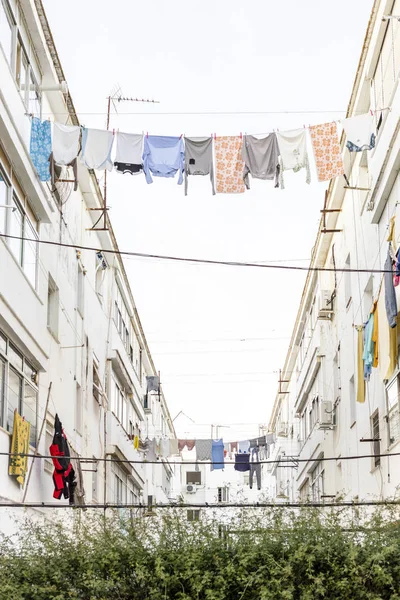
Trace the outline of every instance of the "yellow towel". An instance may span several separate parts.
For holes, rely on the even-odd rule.
[[[390,220],[389,225],[389,229],[387,241],[390,242],[394,253],[395,254],[397,250],[396,246],[396,242],[395,223],[396,218],[394,215]]]
[[[379,338],[378,319],[377,300],[373,306],[372,313],[374,316],[374,323],[372,336],[372,340],[374,343],[374,348],[373,367],[376,368],[378,367],[379,359]]]
[[[134,437],[134,443],[133,441],[134,449],[137,450],[138,450],[139,446],[139,438],[136,434]]]
[[[398,327],[396,324],[396,327],[392,328],[389,327],[389,335],[390,339],[389,352],[389,364],[385,379],[389,380],[392,376],[397,368],[398,354],[398,348],[397,337]]]
[[[17,456],[21,454],[29,454],[30,423],[18,414],[17,409],[14,410],[14,417],[13,430],[11,444],[11,453],[9,463],[9,475],[16,476],[17,482],[23,486],[25,481],[25,477],[28,467],[28,456]]]
[[[363,351],[363,331],[362,327],[357,327],[357,390],[357,402],[361,403],[365,403],[365,387],[364,372]]]

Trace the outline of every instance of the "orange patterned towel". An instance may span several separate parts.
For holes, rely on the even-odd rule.
[[[328,123],[312,126],[309,129],[316,163],[318,178],[319,182],[329,180],[343,174],[344,170],[340,147],[338,139],[337,126],[335,122]]]
[[[245,187],[243,176],[244,168],[244,162],[242,158],[242,145],[243,141],[240,136],[228,136],[224,137],[217,137],[214,143],[216,163],[216,193],[244,193]]]

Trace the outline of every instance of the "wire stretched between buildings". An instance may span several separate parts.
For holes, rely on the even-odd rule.
[[[323,457],[316,459],[306,458],[302,459],[295,456],[288,456],[284,458],[271,460],[260,460],[256,462],[259,464],[279,465],[287,463],[297,463],[320,462],[350,460],[357,460],[371,458],[400,456],[400,451],[393,453],[387,453],[358,455],[331,457]],[[163,464],[163,460],[135,460],[107,458],[97,458],[93,457],[78,457],[78,461],[91,463],[104,462],[109,462],[117,464]],[[235,461],[201,461],[195,460],[189,461],[185,460],[177,461],[171,461],[167,459],[167,464],[170,465],[235,465]],[[0,456],[7,456],[42,459],[52,459],[52,455],[45,455],[32,453],[4,452],[0,452]]]
[[[0,233],[0,237],[11,239],[23,240],[32,243],[69,248],[76,250],[84,250],[124,256],[130,256],[161,260],[165,260],[179,262],[184,262],[194,264],[214,265],[240,267],[245,267],[266,269],[289,270],[312,272],[367,273],[392,273],[392,270],[378,269],[360,269],[348,268],[326,267],[307,267],[291,265],[273,264],[263,264],[247,262],[233,261],[223,261],[207,259],[181,257],[166,255],[150,254],[130,251],[110,250],[88,246],[73,244],[69,244],[48,240],[28,238],[21,236],[15,236],[10,234]]]
[[[137,509],[147,509],[147,510],[171,508],[195,508],[199,509],[210,508],[277,508],[281,509],[290,508],[317,508],[338,507],[375,506],[400,506],[400,500],[385,500],[381,501],[350,501],[308,502],[292,502],[278,503],[270,502],[218,503],[183,503],[175,502],[147,505],[149,504],[134,504],[108,503],[104,504],[98,503],[79,505],[62,504],[39,502],[28,502],[22,503],[14,502],[10,503],[4,502],[0,502],[0,508],[46,508],[65,509],[69,508],[76,509]]]

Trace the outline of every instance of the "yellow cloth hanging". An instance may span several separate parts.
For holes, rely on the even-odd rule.
[[[134,449],[137,450],[138,450],[139,446],[139,438],[136,434],[134,437],[133,446],[134,444]]]
[[[373,305],[372,313],[374,317],[374,323],[372,336],[372,340],[374,343],[374,353],[373,362],[372,366],[377,369],[379,361],[379,338],[378,319],[377,300]]]
[[[361,403],[365,403],[365,388],[364,371],[363,352],[364,348],[363,339],[363,329],[361,326],[357,328],[357,402]]]
[[[395,221],[396,217],[394,215],[390,220],[389,225],[389,229],[387,241],[390,242],[394,253],[395,254],[397,250],[396,244],[395,225]]]
[[[11,444],[11,453],[9,461],[9,475],[16,476],[16,481],[23,486],[25,481],[25,477],[28,467],[28,456],[18,456],[18,454],[29,454],[30,423],[17,413],[17,409],[15,409],[14,414],[13,430]]]
[[[390,339],[389,350],[389,364],[385,379],[388,380],[391,378],[397,367],[398,357],[398,341],[397,339],[398,327],[397,324],[395,328],[390,328],[389,335]]]

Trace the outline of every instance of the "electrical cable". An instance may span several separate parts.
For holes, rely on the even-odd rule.
[[[83,457],[78,457],[79,461],[84,463],[103,462],[109,462],[119,464],[158,464],[163,465],[163,460],[132,460],[116,458],[105,458]],[[323,457],[312,460],[317,463],[330,461],[357,460],[371,458],[400,456],[400,451],[393,453],[371,454],[330,457]],[[259,460],[256,464],[261,464],[277,465],[291,463],[289,466],[297,466],[297,463],[306,463],[310,462],[311,458],[303,459],[293,456],[287,456],[287,457],[274,460]],[[171,461],[165,456],[168,465],[234,465],[236,461],[200,461],[196,460],[190,461],[186,460],[178,461]],[[52,455],[41,455],[29,453],[9,452],[0,452],[0,456],[36,458],[43,459],[52,459]]]
[[[210,508],[271,508],[283,509],[292,508],[324,508],[331,507],[340,508],[347,507],[349,508],[361,506],[400,506],[400,500],[386,500],[384,501],[360,501],[316,502],[304,503],[298,502],[276,503],[272,502],[216,503],[182,503],[176,502],[156,504],[133,504],[128,503],[124,504],[118,503],[72,505],[40,502],[24,503],[13,502],[9,503],[5,502],[0,502],[0,508],[32,508],[79,509],[83,510],[90,509],[146,509],[150,511],[154,509],[173,508],[177,509],[182,508],[195,508],[199,509]]]
[[[194,264],[215,265],[241,267],[249,267],[265,269],[291,270],[311,272],[373,273],[378,273],[393,272],[382,269],[360,269],[329,267],[306,267],[291,265],[284,265],[262,264],[246,262],[232,261],[222,261],[207,259],[179,257],[175,256],[142,253],[130,251],[108,250],[87,246],[62,243],[48,240],[27,238],[20,236],[14,236],[10,234],[0,233],[0,237],[23,240],[34,243],[83,250],[113,254],[124,256],[131,256],[179,262],[185,262]]]

